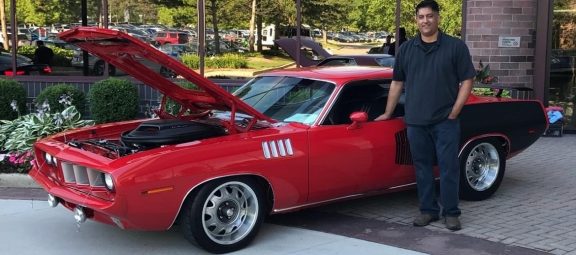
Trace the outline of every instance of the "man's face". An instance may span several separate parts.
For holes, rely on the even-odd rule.
[[[428,8],[420,8],[417,13],[416,18],[417,23],[420,33],[424,36],[431,36],[437,32],[438,30],[439,18],[439,14],[433,11],[432,9]]]

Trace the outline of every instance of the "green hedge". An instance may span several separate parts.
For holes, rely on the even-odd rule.
[[[103,123],[120,121],[134,119],[138,113],[138,92],[136,87],[130,81],[110,78],[95,83],[91,88],[88,94],[88,99],[92,116],[96,123]]]
[[[50,106],[50,112],[60,112],[69,106],[64,103],[61,103],[62,96],[68,95],[72,106],[73,104],[81,114],[85,113],[86,100],[84,92],[78,89],[71,85],[63,84],[55,84],[57,85],[50,86],[40,92],[36,99],[36,104],[43,104],[44,100],[48,102]]]
[[[227,53],[220,56],[210,57],[205,58],[205,66],[208,68],[248,68],[248,60],[243,55]],[[195,69],[199,69],[199,57],[194,54],[184,54],[181,59],[182,63],[183,63],[190,68]]]
[[[25,114],[26,104],[26,91],[23,86],[14,80],[10,80],[0,79],[0,120],[12,120],[17,118],[21,114]],[[18,112],[13,110],[11,105],[14,100],[16,101],[17,105]]]
[[[177,115],[180,111],[181,105],[170,98],[168,98],[165,103],[164,108],[169,113],[173,115]],[[194,90],[200,90],[197,85],[187,81],[177,81],[176,83],[180,86],[187,89]],[[161,97],[159,101],[163,101],[161,99]]]
[[[71,61],[73,57],[74,53],[72,50],[69,50],[56,47],[52,47],[48,46],[54,51],[54,56],[51,63],[52,66],[71,66]],[[23,55],[32,59],[34,58],[34,53],[37,47],[29,45],[25,45],[18,48],[18,54]]]

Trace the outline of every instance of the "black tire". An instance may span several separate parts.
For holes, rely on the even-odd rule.
[[[483,139],[474,141],[467,145],[460,157],[460,167],[461,171],[460,178],[460,198],[471,201],[478,201],[486,199],[493,195],[499,187],[502,181],[505,171],[506,161],[506,157],[502,143],[495,139]]]
[[[93,70],[93,74],[97,76],[102,76],[104,73],[104,61],[100,60],[94,64]],[[108,72],[109,76],[114,76],[116,73],[115,66],[111,65],[109,65],[108,68]]]
[[[245,177],[232,177],[213,181],[203,185],[196,194],[188,198],[182,209],[181,227],[185,238],[189,241],[212,253],[226,253],[236,251],[247,246],[256,236],[267,212],[262,188],[255,180]]]

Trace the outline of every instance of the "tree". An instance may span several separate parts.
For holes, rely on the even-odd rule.
[[[312,0],[310,1],[306,1],[302,3],[302,9],[303,23],[310,25],[313,27],[320,28],[324,31],[323,38],[326,43],[327,39],[326,31],[331,30],[339,30],[349,24],[348,15],[354,7],[348,2],[344,2],[336,0],[329,0],[325,1],[319,0]]]
[[[19,0],[17,3],[17,16],[20,22],[29,23],[44,26],[57,23],[71,23],[80,21],[81,11],[81,0]]]
[[[196,24],[197,14],[197,8],[190,6],[183,6],[178,8],[160,7],[157,15],[158,19],[158,23],[166,25],[172,27],[183,27],[192,24]]]
[[[249,37],[248,41],[249,45],[249,51],[252,52],[254,51],[255,33],[256,21],[256,17],[258,2],[257,0],[252,0],[251,13],[250,23],[249,30]]]
[[[9,39],[7,35],[6,21],[5,8],[5,2],[4,0],[0,0],[0,12],[1,26],[3,42],[8,42]],[[4,50],[8,51],[9,48],[8,43],[3,43],[3,46]]]

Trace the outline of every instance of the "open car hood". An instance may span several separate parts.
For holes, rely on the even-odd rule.
[[[297,48],[297,40],[294,38],[282,38],[274,41],[275,44],[285,51],[292,59],[296,60],[298,53],[300,56],[300,64],[302,67],[315,66],[323,59],[333,56],[325,50],[320,44],[312,40],[308,39],[301,39],[300,51]],[[306,51],[320,57],[320,60],[314,60],[307,56]]]
[[[260,120],[274,122],[273,120],[256,110],[213,82],[201,76],[178,61],[136,38],[119,31],[90,27],[78,27],[58,34],[58,37],[62,40],[73,44],[102,59],[128,74],[159,91],[190,110],[227,110],[232,112],[232,119],[237,111],[253,116],[255,121]],[[191,90],[183,88],[171,80],[161,75],[158,70],[153,70],[139,61],[140,58],[153,62],[170,69],[180,76],[196,85],[201,90]]]

